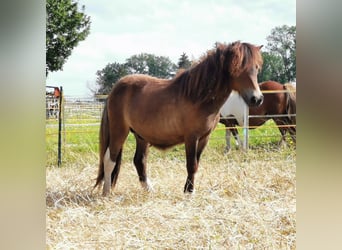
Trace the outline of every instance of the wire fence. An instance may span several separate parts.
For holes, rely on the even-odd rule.
[[[56,147],[58,143],[59,151],[60,151],[62,146],[64,150],[72,150],[72,146],[80,141],[74,141],[74,137],[75,135],[84,140],[82,143],[89,144],[98,144],[98,137],[100,124],[106,96],[95,97],[91,98],[80,98],[69,96],[64,97],[61,93],[59,97],[47,95],[46,102],[46,137],[51,147]],[[277,128],[282,127],[295,127],[296,125],[277,125],[271,122],[264,125],[269,128],[273,128],[271,135],[268,129],[267,133],[262,132],[246,135],[249,141],[252,137],[267,140],[267,138],[273,138],[274,140],[278,140],[282,137]],[[211,135],[210,140],[220,140],[225,144],[225,135],[221,132],[224,130],[236,127],[224,127],[221,123]],[[237,127],[244,140],[245,134],[244,127]],[[264,118],[282,117],[284,115],[265,115]],[[257,126],[248,126],[249,129],[259,127]],[[93,145],[88,146],[96,149],[98,149]],[[248,116],[251,117],[256,117],[260,118],[262,116]],[[94,139],[87,139],[91,135]],[[61,162],[61,159],[58,160],[58,166]],[[59,158],[61,153],[59,152]],[[50,150],[55,151],[55,149]]]

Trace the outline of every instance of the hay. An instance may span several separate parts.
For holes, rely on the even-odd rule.
[[[228,249],[295,249],[296,239],[296,203],[295,152],[290,150],[278,151],[252,150],[247,155],[235,150],[227,157],[216,151],[204,151],[195,185],[196,191],[194,195],[188,197],[182,193],[186,177],[185,159],[172,159],[167,157],[155,158],[149,162],[148,171],[154,186],[154,192],[148,194],[141,189],[134,166],[128,161],[124,161],[117,185],[111,196],[107,198],[101,197],[101,190],[91,191],[97,171],[97,160],[95,156],[91,162],[80,162],[80,166],[66,166],[62,168],[49,167],[46,171],[46,202],[47,206],[46,217],[47,249]]]

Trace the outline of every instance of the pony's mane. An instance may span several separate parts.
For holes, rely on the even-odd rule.
[[[216,43],[215,48],[210,50],[188,69],[179,71],[173,80],[173,84],[178,85],[181,96],[187,97],[193,101],[199,100],[200,102],[205,103],[219,96],[224,95],[231,90],[229,85],[231,77],[237,77],[243,72],[249,69],[254,65],[262,66],[262,58],[258,47],[255,46],[248,43],[240,43],[239,41],[229,44]]]

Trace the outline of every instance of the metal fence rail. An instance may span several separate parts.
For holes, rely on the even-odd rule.
[[[100,124],[106,96],[101,96],[101,98],[79,98],[64,96],[64,98],[61,92],[60,98],[58,101],[58,107],[53,109],[53,115],[47,115],[46,118],[46,126],[47,130],[46,136],[58,136],[58,165],[61,165],[61,142],[62,144],[61,135],[64,135],[64,145],[65,143],[65,138],[67,133],[73,134],[77,133],[81,134],[88,133],[94,133],[94,127],[99,126]],[[273,118],[295,116],[295,115],[249,115],[247,106],[246,105],[245,114],[245,123],[243,127],[243,148],[247,151],[249,136],[248,129],[258,127],[256,126],[249,126],[248,122],[249,118],[266,118],[268,119]],[[47,114],[51,111],[51,105],[47,105],[52,102],[50,97],[47,96],[46,103],[47,101],[46,110]],[[281,126],[274,125],[274,127],[294,127],[297,125],[279,125]],[[216,128],[216,130],[229,129],[227,128]],[[212,139],[224,139],[224,137],[222,138],[212,137]],[[56,99],[52,101],[56,104]],[[265,135],[265,137],[270,137],[270,135]]]

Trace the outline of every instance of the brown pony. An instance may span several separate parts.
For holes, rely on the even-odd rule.
[[[262,64],[262,57],[260,51],[260,47],[238,41],[228,45],[224,44],[217,44],[216,48],[210,51],[196,64],[189,69],[178,74],[175,78],[168,80],[138,74],[125,76],[116,83],[108,97],[103,113],[100,130],[100,155],[98,175],[95,187],[99,185],[104,179],[103,192],[104,197],[110,193],[110,188],[115,186],[120,168],[123,145],[130,130],[136,137],[136,151],[134,157],[134,163],[142,186],[148,190],[152,190],[146,172],[146,160],[149,146],[154,146],[160,149],[166,149],[178,144],[185,143],[187,175],[184,192],[194,192],[194,177],[197,170],[201,154],[207,143],[210,134],[219,121],[219,110],[233,89],[239,93],[248,105],[255,106],[259,105],[264,99],[257,82],[257,73]]]
[[[283,84],[273,81],[266,81],[259,85],[260,89],[264,94],[264,101],[259,107],[250,107],[249,112],[249,116],[261,116],[259,117],[253,117],[249,118],[249,125],[251,129],[255,128],[264,124],[267,120],[272,119],[277,124],[282,137],[279,144],[283,144],[286,142],[285,137],[288,131],[294,143],[296,142],[296,102],[295,87],[291,84]],[[226,126],[226,151],[230,151],[230,133],[232,133],[238,146],[242,145],[235,125],[243,126],[244,122],[244,100],[236,93],[232,92],[225,103],[221,108],[221,117],[220,122]]]

